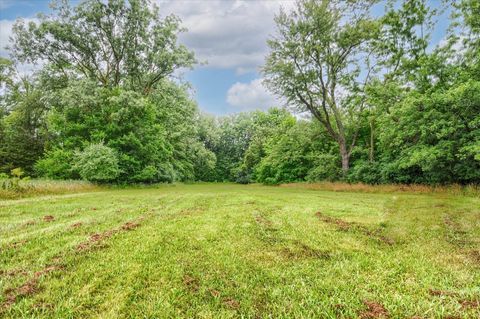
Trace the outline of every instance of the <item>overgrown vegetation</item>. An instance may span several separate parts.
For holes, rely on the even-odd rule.
[[[5,318],[117,318],[121,317],[188,318],[200,316],[216,318],[287,318],[294,317],[367,318],[478,318],[480,314],[480,250],[480,198],[440,193],[383,193],[381,189],[374,193],[336,192],[321,190],[306,190],[303,186],[277,187],[225,184],[195,184],[191,185],[164,185],[157,188],[130,189],[113,189],[97,192],[0,202],[0,300],[0,317]]]
[[[63,180],[59,181],[36,179],[32,180],[30,179],[21,183],[19,188],[11,189],[13,188],[6,188],[0,189],[0,199],[16,199],[26,197],[31,197],[43,195],[48,195],[63,194],[85,192],[89,192],[101,190],[105,188],[87,181],[75,180]]]
[[[65,1],[57,1],[52,14],[40,17],[38,22],[17,21],[9,49],[14,63],[44,61],[46,66],[41,71],[24,78],[18,77],[12,61],[0,58],[0,80],[3,88],[0,103],[0,172],[8,173],[19,166],[30,176],[54,179],[83,179],[99,182],[122,183],[149,183],[183,181],[227,181],[274,184],[302,181],[338,181],[374,184],[480,184],[480,14],[478,0],[447,1],[432,9],[425,0],[390,1],[383,3],[384,15],[372,15],[372,7],[380,5],[375,1],[299,0],[295,11],[279,13],[276,20],[278,32],[269,42],[271,51],[262,70],[270,89],[288,102],[288,109],[274,108],[270,110],[215,117],[200,113],[185,84],[172,78],[174,71],[195,65],[194,54],[177,42],[178,33],[182,31],[179,19],[173,16],[161,18],[157,8],[147,0],[84,0],[73,8]],[[451,14],[450,28],[446,38],[437,45],[430,40],[436,21],[445,10]],[[302,121],[290,114],[291,110],[304,112]]]

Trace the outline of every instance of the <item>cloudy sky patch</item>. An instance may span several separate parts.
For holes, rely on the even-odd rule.
[[[280,103],[261,84],[262,80],[259,69],[268,53],[267,40],[275,31],[274,17],[282,6],[287,12],[295,6],[295,0],[150,0],[159,5],[162,16],[174,14],[182,18],[182,25],[187,28],[188,32],[181,34],[179,40],[195,52],[199,61],[207,64],[197,65],[194,70],[182,72],[186,80],[191,83],[194,97],[203,111],[215,114],[223,114],[253,109],[263,109]],[[9,56],[4,48],[8,43],[12,25],[16,18],[33,19],[38,12],[49,13],[49,0],[0,0],[0,56]],[[434,44],[444,37],[444,33],[435,32],[433,36]],[[430,0],[438,6],[440,1]],[[24,66],[19,69],[28,70],[28,66]],[[80,0],[70,0],[75,4]]]
[[[189,31],[180,35],[180,41],[195,52],[198,60],[207,63],[196,66],[195,70],[184,72],[185,77],[192,85],[192,91],[201,109],[209,113],[222,114],[254,109],[263,109],[277,103],[274,97],[262,86],[259,68],[263,63],[268,50],[265,40],[276,30],[273,19],[281,7],[290,8],[294,5],[294,0],[260,0],[256,1],[218,0],[152,0],[158,4],[162,15],[174,14],[182,18],[182,24]],[[32,19],[38,12],[49,13],[49,0],[0,0],[0,56],[8,57],[8,53],[4,47],[8,45],[8,39],[11,34],[11,28],[16,18]],[[28,70],[29,66],[21,66],[20,70]]]

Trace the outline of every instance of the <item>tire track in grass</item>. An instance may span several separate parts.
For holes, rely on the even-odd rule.
[[[148,206],[141,207],[130,205],[127,207],[122,207],[110,206],[100,210],[96,207],[82,208],[77,208],[71,211],[67,211],[57,212],[52,215],[37,216],[35,220],[29,220],[28,225],[21,227],[20,231],[16,233],[9,232],[9,237],[6,242],[0,246],[0,249],[4,254],[6,249],[15,248],[24,245],[31,241],[37,241],[41,238],[48,240],[54,238],[65,238],[61,235],[72,231],[71,224],[76,224],[81,223],[86,225],[95,224],[102,224],[108,221],[112,216],[116,217],[124,213],[131,213],[132,211],[154,209]],[[78,226],[72,228],[78,228]]]
[[[460,253],[468,258],[478,267],[480,267],[480,248],[479,250],[480,241],[472,236],[470,231],[457,221],[458,217],[456,218],[451,214],[444,215],[443,221],[445,228],[445,240],[459,250]]]
[[[262,213],[258,212],[254,217],[255,221],[258,226],[260,231],[259,236],[261,240],[268,244],[273,248],[275,253],[279,255],[284,261],[296,261],[304,259],[315,258],[324,260],[329,259],[333,256],[330,251],[326,251],[314,248],[298,239],[289,239],[279,236],[280,229],[274,225],[274,223]]]
[[[36,229],[31,229],[29,232],[22,235],[14,235],[12,240],[4,244],[0,247],[0,253],[1,259],[5,261],[5,265],[15,263],[15,261],[21,261],[26,259],[21,257],[25,254],[29,255],[34,251],[41,253],[48,252],[44,249],[52,250],[61,249],[71,246],[71,242],[75,240],[79,236],[74,233],[74,229],[70,227],[71,223],[77,223],[81,221],[88,224],[104,223],[108,220],[108,216],[113,213],[110,211],[105,211],[101,214],[89,215],[85,216],[81,219],[70,219],[56,218],[51,215],[46,215],[51,217],[44,219],[45,217],[39,217],[37,222],[38,226]],[[56,247],[58,242],[62,243],[60,247]],[[49,243],[48,248],[44,243]],[[28,246],[24,250],[23,246]],[[31,260],[31,258],[27,259],[25,260]]]
[[[153,217],[158,209],[166,207],[167,203],[161,203],[161,205],[154,207],[144,206],[139,209],[145,213],[137,217],[125,222],[118,227],[91,234],[86,240],[69,249],[64,255],[62,252],[57,253],[46,266],[39,271],[35,272],[31,278],[18,287],[7,288],[3,293],[4,300],[0,305],[0,315],[11,307],[15,303],[20,299],[34,295],[40,291],[39,283],[39,279],[48,274],[65,270],[63,259],[69,256],[77,257],[80,253],[80,256],[86,253],[105,247],[103,244],[106,240],[121,234],[121,233],[134,230],[142,225],[141,222],[148,218]],[[112,214],[111,210],[105,210],[104,216]],[[172,198],[169,202],[176,202],[179,198]],[[71,231],[71,227],[68,227],[67,231]],[[105,221],[109,219],[104,218]]]
[[[63,271],[65,267],[62,262],[62,257],[53,258],[54,262],[48,265],[39,271],[35,272],[33,276],[20,286],[15,288],[9,288],[4,291],[4,300],[2,304],[0,304],[0,314],[6,311],[15,303],[20,299],[25,297],[29,297],[40,291],[39,283],[39,279],[53,272]],[[101,248],[101,243],[120,233],[130,231],[138,228],[148,215],[145,214],[137,218],[126,222],[119,227],[104,231],[100,233],[96,233],[92,235],[85,241],[76,246],[72,253],[86,253],[91,251],[95,248]]]
[[[376,240],[376,241],[389,246],[393,246],[395,244],[394,240],[382,234],[381,229],[373,230],[363,225],[357,223],[344,221],[344,220],[326,215],[320,212],[315,213],[318,219],[325,223],[333,225],[341,231],[359,233],[369,238]]]

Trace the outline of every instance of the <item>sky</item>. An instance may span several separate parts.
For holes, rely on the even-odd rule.
[[[294,6],[294,0],[151,0],[158,4],[162,15],[174,14],[182,19],[182,25],[189,30],[179,36],[179,41],[195,52],[197,58],[202,64],[198,65],[192,70],[182,70],[182,77],[192,85],[192,94],[202,111],[218,115],[228,114],[256,109],[266,109],[273,106],[279,106],[283,103],[267,91],[263,85],[259,69],[263,63],[268,52],[267,40],[275,31],[274,17],[282,7],[287,11]],[[16,18],[33,19],[38,12],[49,13],[49,0],[0,0],[0,56],[8,57],[8,53],[4,48],[8,43],[11,28]],[[438,27],[432,37],[433,43],[438,43],[444,37],[447,20],[445,16],[440,18]],[[438,6],[441,0],[430,0],[432,6]],[[24,66],[23,70],[28,70],[31,66]],[[71,3],[79,2],[75,0]]]

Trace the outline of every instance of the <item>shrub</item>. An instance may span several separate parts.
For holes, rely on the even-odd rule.
[[[314,167],[309,171],[307,175],[306,180],[311,182],[318,181],[323,181],[325,180],[330,181],[334,181],[340,179],[342,174],[339,163],[339,159],[337,155],[327,154],[319,154],[314,161]]]
[[[20,192],[26,188],[26,186],[21,185],[21,182],[30,180],[28,176],[22,177],[24,175],[24,171],[20,168],[15,168],[11,170],[11,176],[6,175],[8,174],[2,173],[0,175],[0,189],[12,191],[16,192]]]
[[[45,177],[51,179],[73,179],[78,177],[72,169],[72,164],[74,157],[74,153],[71,151],[59,148],[56,148],[46,153],[45,157],[37,161],[34,168],[36,172],[39,176]]]
[[[380,163],[376,162],[372,162],[361,160],[355,162],[354,166],[349,170],[348,179],[349,182],[361,182],[369,184],[377,184],[381,183],[382,179],[381,174],[381,170],[382,168]]]
[[[102,144],[91,144],[84,149],[83,151],[76,154],[76,163],[74,167],[79,173],[82,178],[89,181],[100,182],[107,182],[115,180],[119,176],[120,172],[118,165],[118,159],[114,150]]]
[[[233,173],[235,177],[235,182],[241,184],[248,184],[252,182],[252,174],[249,173],[247,167],[244,165],[241,166],[233,170]]]

